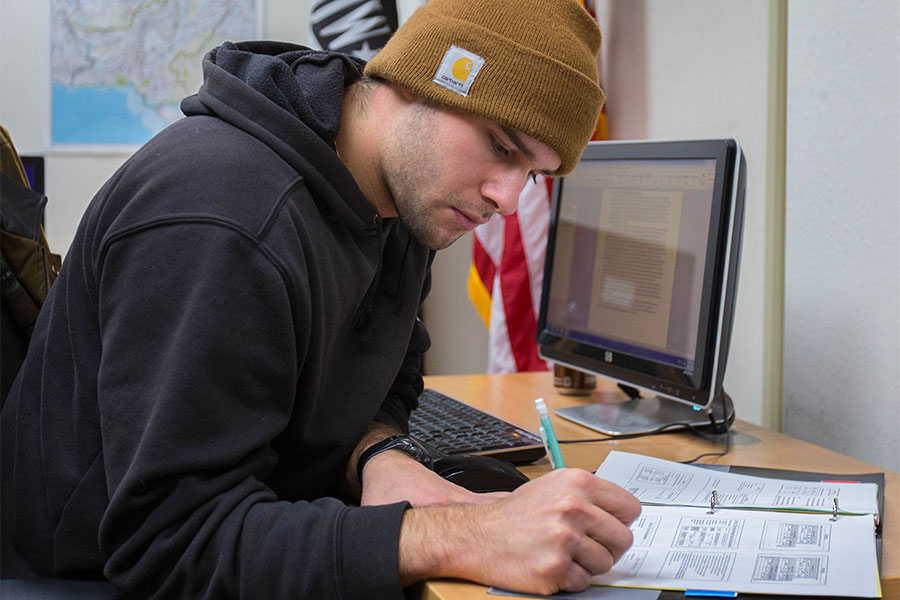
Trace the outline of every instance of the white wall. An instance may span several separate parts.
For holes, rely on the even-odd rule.
[[[787,114],[787,165],[784,432],[896,471],[900,470],[900,171],[900,9],[894,0],[795,0],[790,3]]]
[[[769,2],[746,2],[643,0],[624,2],[609,0],[604,11],[597,11],[605,34],[603,80],[609,95],[607,107],[611,139],[733,137],[739,141],[747,157],[748,174],[742,260],[733,337],[724,386],[735,401],[737,417],[778,429],[780,408],[780,364],[768,362],[774,350],[780,357],[780,294],[771,292],[780,286],[780,272],[766,268],[772,254],[780,254],[776,239],[769,238],[768,212],[782,200],[769,188],[769,181],[778,174],[766,159],[779,145],[778,133],[768,131],[770,92],[778,84],[769,59],[774,32],[772,6]]]

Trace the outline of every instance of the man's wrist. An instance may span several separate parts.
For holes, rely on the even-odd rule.
[[[387,438],[400,433],[398,430],[378,421],[373,421],[369,426],[366,432],[357,444],[347,462],[345,470],[345,489],[352,497],[359,498],[361,493],[361,482],[358,478],[357,464],[361,455],[367,448],[380,441]]]
[[[430,454],[426,448],[409,436],[404,434],[399,434],[387,438],[376,443],[367,448],[360,456],[357,462],[357,474],[360,485],[362,482],[362,474],[367,461],[377,455],[390,450],[396,450],[402,452],[415,460],[427,468],[433,469],[433,460]]]
[[[470,543],[479,536],[471,529],[478,520],[475,516],[484,509],[480,506],[464,505],[442,505],[410,509],[405,512],[401,527],[398,556],[401,584],[405,586],[427,579],[449,577],[462,577],[478,582],[485,581],[478,568],[483,558],[478,551],[478,544]]]

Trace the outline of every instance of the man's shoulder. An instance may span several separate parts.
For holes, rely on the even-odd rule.
[[[151,168],[160,167],[169,171],[171,177],[191,186],[210,187],[219,191],[235,193],[248,190],[251,186],[262,191],[282,188],[293,183],[298,177],[297,173],[273,148],[254,136],[215,117],[193,116],[177,121],[145,147],[149,155],[145,158]]]
[[[303,185],[302,177],[271,148],[252,136],[215,118],[196,116],[183,119],[172,125],[136,152],[113,179],[106,200],[113,212],[118,214],[118,225],[128,227],[147,221],[216,221],[227,222],[251,232],[260,231],[285,195]]]

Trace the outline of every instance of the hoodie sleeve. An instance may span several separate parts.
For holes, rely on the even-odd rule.
[[[277,266],[252,238],[224,222],[190,222],[146,224],[111,241],[99,261],[99,318],[103,347],[99,366],[98,392],[109,502],[98,533],[107,577],[125,597],[181,598],[402,598],[397,569],[397,544],[405,503],[356,509],[328,497],[308,502],[283,502],[262,482],[278,460],[269,444],[289,420],[297,375],[296,352],[289,292]]]

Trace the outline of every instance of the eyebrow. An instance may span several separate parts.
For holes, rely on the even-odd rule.
[[[507,126],[501,124],[500,126],[503,132],[509,137],[516,149],[520,152],[529,160],[533,163],[535,160],[535,154],[524,144],[522,140],[516,132]],[[539,173],[548,176],[553,176],[554,171],[542,170],[538,170]]]

